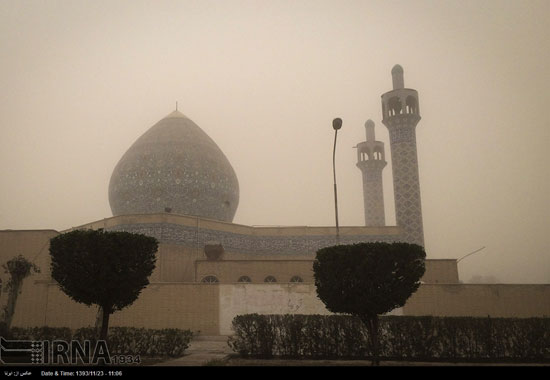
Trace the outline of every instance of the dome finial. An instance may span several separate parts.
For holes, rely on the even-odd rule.
[[[404,88],[404,71],[401,65],[397,64],[391,70],[393,85],[393,89],[395,90]]]
[[[375,141],[375,124],[370,118],[365,124],[366,131],[367,141]]]

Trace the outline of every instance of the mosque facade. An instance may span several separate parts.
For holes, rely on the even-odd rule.
[[[133,305],[113,315],[111,325],[157,328],[188,328],[206,335],[231,335],[231,321],[235,315],[249,313],[290,313],[329,314],[316,295],[312,267],[317,249],[337,244],[335,227],[254,227],[232,223],[239,203],[239,186],[237,176],[228,159],[212,139],[190,119],[178,111],[174,111],[149,129],[130,147],[117,164],[110,179],[108,194],[113,216],[74,228],[142,233],[158,239],[157,264],[148,286]],[[392,69],[393,89],[382,95],[382,122],[389,130],[397,226],[386,226],[381,172],[387,164],[384,144],[375,139],[375,124],[369,120],[366,124],[366,141],[357,144],[357,166],[362,172],[365,226],[339,227],[339,244],[404,241],[424,245],[418,162],[415,130],[420,118],[418,92],[404,87],[403,69],[398,64]],[[483,316],[505,316],[526,317],[550,315],[550,285],[469,285],[460,283],[456,259],[433,260],[428,258],[422,284],[404,307],[392,312],[401,315]],[[75,328],[94,325],[98,309],[75,303],[63,294],[49,275],[49,239],[65,231],[44,230],[22,231],[0,230],[0,258],[4,263],[19,252],[43,269],[25,280],[13,320],[14,326],[51,326]],[[6,304],[7,293],[0,291],[0,304]]]

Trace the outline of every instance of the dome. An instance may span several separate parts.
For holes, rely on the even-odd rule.
[[[365,127],[369,128],[373,128],[375,127],[375,123],[370,119],[366,121],[365,126]]]
[[[403,89],[404,87],[404,72],[402,67],[398,64],[396,64],[392,69],[391,73],[392,75],[393,89]]]
[[[109,201],[113,215],[146,214],[168,212],[195,216],[229,222],[233,220],[239,201],[239,186],[235,172],[225,155],[211,138],[191,120],[178,111],[174,111],[154,125],[135,142],[122,157],[113,171],[109,185]]]
[[[404,71],[401,65],[397,64],[392,68],[391,74],[403,74],[404,72]]]

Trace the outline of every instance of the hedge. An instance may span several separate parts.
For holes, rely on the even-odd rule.
[[[188,348],[193,335],[190,330],[168,329],[155,330],[142,328],[120,327],[113,327],[109,329],[107,340],[110,354],[115,355],[123,354],[128,355],[159,356],[163,356],[178,357],[183,355],[184,351]],[[75,331],[73,339],[79,341],[90,340],[92,341],[96,339],[96,330],[93,328],[82,328]]]
[[[462,361],[531,361],[550,362],[550,318],[526,318],[424,317],[402,316],[386,316],[380,318],[380,357],[387,360]],[[368,341],[368,333],[359,319],[351,316],[339,315],[267,315],[250,314],[234,317],[233,324],[235,335],[229,339],[229,346],[242,356],[269,358],[268,357],[334,359],[361,359],[370,358],[371,353]]]
[[[71,330],[68,328],[37,327],[25,328],[13,327],[6,331],[9,339],[18,340],[26,340],[45,341],[62,340],[67,341],[71,340],[72,334]]]
[[[179,357],[183,355],[188,346],[194,334],[189,330],[171,329],[153,329],[122,327],[110,327],[107,340],[110,355],[136,355],[156,357],[161,356]],[[29,328],[25,328],[13,327],[9,330],[0,328],[0,335],[7,339],[20,340],[52,341],[57,340],[69,341],[78,339],[81,343],[85,340],[96,341],[96,328],[90,327],[77,329],[75,332],[68,328],[37,327]]]

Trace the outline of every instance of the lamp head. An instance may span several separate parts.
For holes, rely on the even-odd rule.
[[[332,123],[334,131],[335,130],[339,130],[342,126],[342,119],[340,118],[335,118]]]

